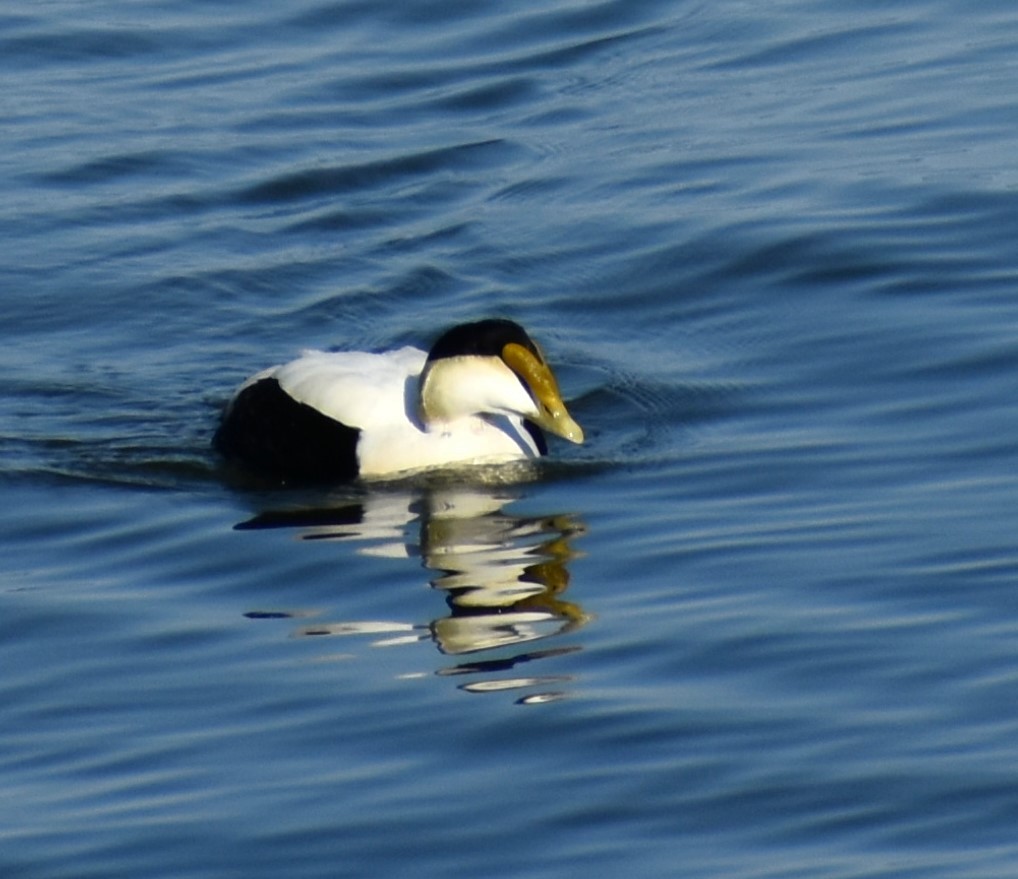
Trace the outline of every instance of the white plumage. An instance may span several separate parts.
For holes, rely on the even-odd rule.
[[[383,423],[401,415],[407,409],[405,396],[407,380],[418,377],[426,362],[427,352],[411,347],[405,347],[388,353],[304,351],[299,358],[284,365],[275,367],[272,373],[285,391],[295,399],[344,424],[362,428]]]
[[[374,477],[434,467],[502,462],[539,456],[546,448],[538,426],[580,443],[584,434],[565,409],[553,375],[536,345],[518,325],[508,321],[490,320],[458,326],[444,333],[429,352],[410,347],[383,353],[306,351],[295,361],[260,372],[242,385],[227,408],[215,441],[218,449],[247,466],[286,479]]]

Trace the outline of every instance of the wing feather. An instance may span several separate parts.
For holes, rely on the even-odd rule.
[[[417,378],[423,368],[427,353],[408,346],[395,351],[384,353],[305,351],[299,358],[276,369],[274,376],[284,390],[295,399],[350,427],[371,429],[406,417],[407,378]]]

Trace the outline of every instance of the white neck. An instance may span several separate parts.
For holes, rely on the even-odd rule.
[[[535,405],[515,373],[498,357],[465,356],[439,359],[427,365],[421,377],[420,399],[422,420],[428,426],[482,413],[532,416],[538,414]]]

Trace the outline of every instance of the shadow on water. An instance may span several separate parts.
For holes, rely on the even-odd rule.
[[[427,622],[325,621],[303,624],[293,633],[299,637],[367,635],[377,647],[432,641],[444,657],[471,657],[437,669],[437,675],[469,679],[458,686],[467,692],[529,691],[517,701],[525,705],[563,698],[562,686],[571,679],[567,675],[513,674],[520,666],[581,650],[579,645],[559,645],[534,649],[535,642],[559,638],[584,626],[591,618],[579,604],[564,597],[570,583],[569,562],[578,555],[572,543],[587,530],[575,514],[519,515],[507,512],[506,507],[523,496],[520,488],[460,485],[378,491],[355,497],[324,499],[319,503],[265,510],[235,526],[239,530],[282,529],[293,531],[301,542],[334,541],[348,543],[355,552],[365,557],[417,560],[425,570],[428,584],[444,597],[445,611]],[[244,615],[255,620],[303,616],[285,611],[250,610]]]

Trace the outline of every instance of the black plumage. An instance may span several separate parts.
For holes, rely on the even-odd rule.
[[[360,430],[343,424],[311,407],[292,398],[274,378],[263,378],[242,389],[230,404],[228,412],[214,438],[215,448],[226,457],[242,461],[249,467],[268,476],[293,480],[349,480],[357,475],[356,448]]]

